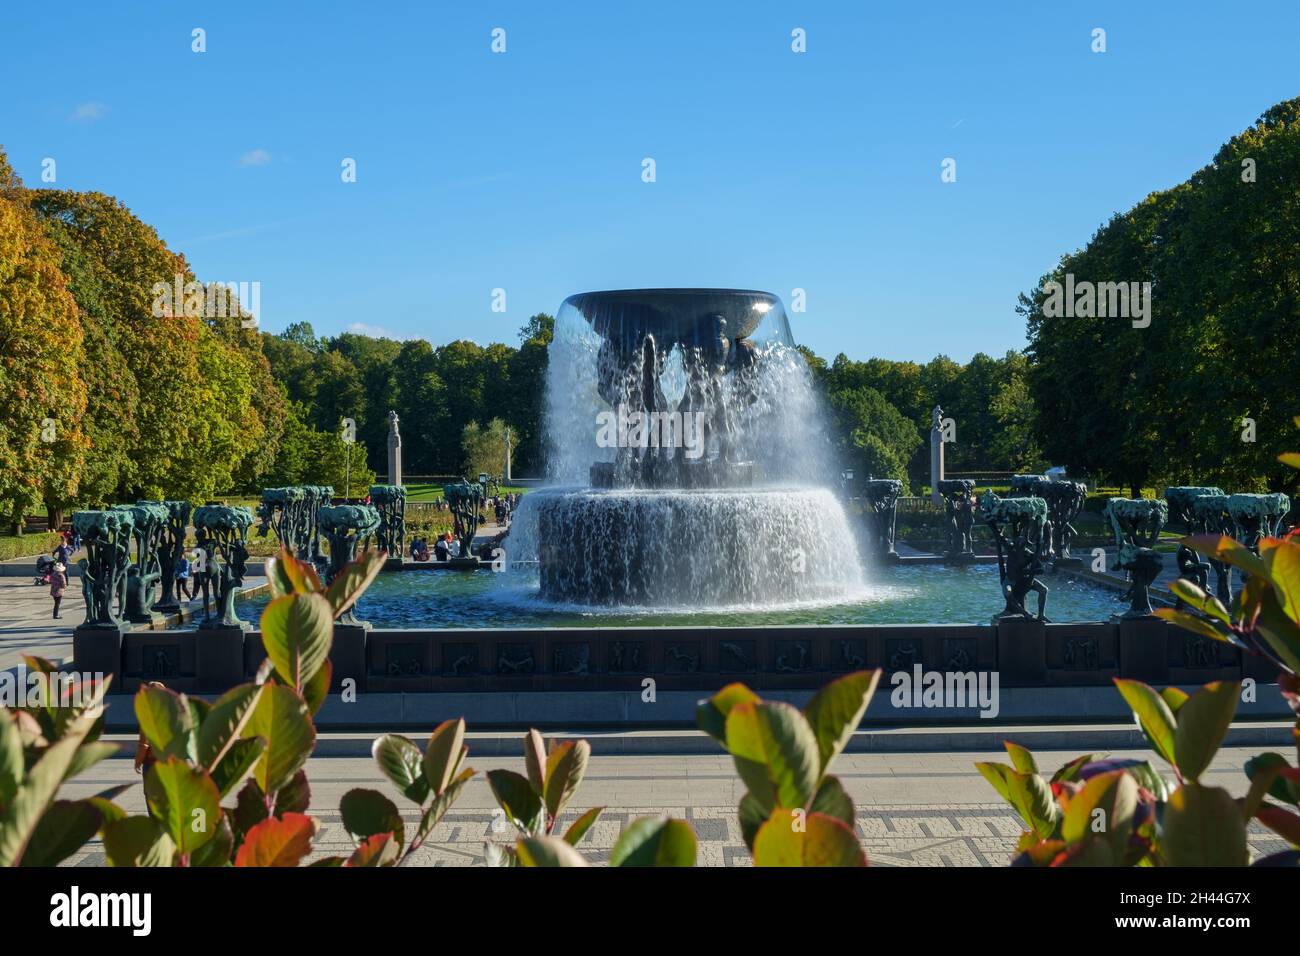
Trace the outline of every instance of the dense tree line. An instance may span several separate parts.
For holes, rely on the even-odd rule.
[[[520,347],[496,343],[483,347],[464,339],[436,347],[421,338],[403,342],[351,333],[320,339],[308,323],[296,323],[278,335],[263,335],[263,347],[277,381],[281,383],[290,402],[290,413],[311,429],[332,433],[344,417],[356,420],[358,440],[370,451],[370,467],[385,475],[390,409],[399,415],[405,475],[477,474],[480,463],[492,460],[491,474],[503,472],[504,453],[492,456],[476,451],[483,441],[479,431],[493,433],[504,442],[502,429],[508,427],[512,436],[514,472],[524,476],[541,474],[540,424],[547,351],[553,329],[553,317],[538,313],[520,331]]]
[[[1295,372],[1300,365],[1300,101],[1299,97],[1277,105],[1219,150],[1211,163],[1174,188],[1154,194],[1101,227],[1084,248],[1063,257],[1056,269],[1020,300],[1030,336],[1028,394],[1037,413],[1033,428],[1047,456],[1076,470],[1136,489],[1164,484],[1213,483],[1233,491],[1272,490],[1297,491],[1296,472],[1279,464],[1276,455],[1300,447],[1292,418],[1298,413]],[[1150,313],[1135,320],[1082,300],[1065,316],[1054,283],[1064,287],[1068,276],[1078,282],[1150,283]]]
[[[855,362],[841,353],[829,364],[808,350],[801,349],[828,403],[843,463],[854,468],[856,475],[901,478],[918,487],[929,480],[929,437],[932,409],[938,404],[954,423],[955,441],[945,447],[945,466],[949,472],[1012,471],[1040,470],[1045,464],[1034,438],[1027,398],[1027,358],[1014,350],[997,359],[978,352],[965,366],[942,355],[924,364],[875,358]]]

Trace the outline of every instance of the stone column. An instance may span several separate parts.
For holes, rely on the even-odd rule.
[[[388,484],[392,486],[402,486],[401,439],[398,428],[399,419],[395,411],[389,411],[390,430],[387,441],[388,461]]]
[[[939,483],[944,480],[944,455],[942,427],[942,410],[940,406],[936,405],[932,413],[932,426],[930,432],[930,471],[931,501],[937,505],[943,502],[943,498],[938,489]]]

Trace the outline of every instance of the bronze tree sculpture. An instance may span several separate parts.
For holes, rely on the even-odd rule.
[[[331,546],[326,581],[327,585],[355,559],[358,545],[363,541],[367,550],[370,546],[370,541],[378,530],[380,523],[379,512],[372,505],[341,505],[321,508],[318,518],[320,530]],[[350,609],[336,619],[340,625],[365,626],[355,617],[354,609]]]
[[[1290,500],[1287,495],[1279,493],[1266,494],[1235,494],[1228,497],[1227,512],[1233,523],[1235,537],[1254,552],[1258,553],[1260,540],[1265,537],[1277,537],[1284,518],[1290,510]]]
[[[1191,503],[1191,526],[1196,533],[1231,537],[1233,533],[1233,524],[1227,508],[1228,496],[1220,492],[1195,497]],[[1232,567],[1226,562],[1218,560],[1212,555],[1207,555],[1207,561],[1216,574],[1216,596],[1226,607],[1232,604]]]
[[[1029,496],[1002,498],[987,490],[978,503],[980,512],[991,531],[997,548],[1000,583],[1005,602],[1005,609],[993,619],[1035,619],[1045,622],[1045,605],[1049,590],[1037,576],[1044,571],[1043,558],[1048,545],[1047,506],[1043,499]],[[1038,595],[1037,615],[1032,614],[1027,610],[1026,599],[1031,591]]]
[[[972,479],[947,479],[938,482],[937,489],[944,500],[947,541],[945,556],[951,559],[967,560],[973,557],[974,500],[973,495],[975,484]]]
[[[406,491],[404,487],[399,485],[372,485],[369,490],[370,498],[379,515],[380,523],[377,533],[378,547],[390,554],[390,561],[394,558],[400,560],[405,551],[405,515]]]
[[[262,537],[273,531],[282,547],[304,561],[308,559],[308,536],[311,518],[308,512],[308,490],[300,486],[287,487],[263,489],[261,502],[256,513],[259,520],[258,534]]]
[[[244,579],[247,559],[247,533],[254,520],[252,511],[244,506],[204,505],[194,510],[193,519],[196,536],[203,553],[202,566],[199,576],[203,592],[204,616],[199,628],[249,628],[250,624],[239,619],[235,609],[235,601]],[[213,599],[211,613],[208,606],[210,591]]]
[[[133,518],[132,538],[135,552],[132,565],[128,570],[125,615],[128,621],[135,623],[149,623],[152,619],[151,611],[157,586],[163,575],[160,556],[169,518],[169,510],[162,503],[142,501],[132,506],[121,506],[122,510],[130,511]]]
[[[1120,616],[1124,618],[1136,618],[1152,616],[1149,588],[1161,571],[1163,563],[1159,554],[1153,548],[1167,519],[1168,507],[1164,500],[1130,499],[1116,497],[1109,499],[1103,515],[1111,527],[1117,548],[1116,567],[1129,572],[1130,586],[1124,597],[1131,599],[1130,609]]]
[[[1163,495],[1168,507],[1170,525],[1182,531],[1183,535],[1190,535],[1198,531],[1194,508],[1195,502],[1202,497],[1224,497],[1223,491],[1216,487],[1177,486],[1166,488]],[[1176,562],[1180,577],[1192,582],[1203,590],[1208,589],[1208,581],[1211,565],[1193,550],[1180,542],[1176,554]]]
[[[160,505],[166,510],[167,514],[159,546],[159,554],[161,565],[161,592],[157,602],[151,607],[153,611],[167,614],[179,612],[180,606],[176,594],[176,567],[184,553],[185,547],[186,530],[190,520],[191,508],[190,502],[181,500],[168,500],[156,502],[139,502]]]
[[[485,499],[483,486],[475,482],[470,482],[462,478],[460,482],[444,486],[444,498],[453,517],[453,533],[459,542],[459,554],[462,559],[470,558],[473,540],[478,528]]]
[[[305,560],[309,560],[320,572],[328,567],[328,562],[322,551],[320,542],[322,531],[320,523],[320,514],[323,509],[331,506],[334,490],[331,486],[301,486],[306,498],[299,531],[302,542],[300,556]]]
[[[872,531],[873,552],[877,558],[884,560],[897,560],[899,556],[895,549],[897,502],[902,490],[902,482],[895,479],[879,479],[869,478],[864,485],[864,497],[870,509],[870,519]]]
[[[111,509],[100,511],[85,511],[74,513],[72,521],[74,530],[80,536],[88,554],[78,562],[86,608],[86,618],[83,628],[121,628],[120,615],[125,606],[127,573],[130,562],[130,552],[133,517],[129,511]]]

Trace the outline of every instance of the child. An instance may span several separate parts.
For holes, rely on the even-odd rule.
[[[51,572],[50,579],[50,593],[53,599],[53,619],[61,619],[60,607],[63,596],[68,587],[67,566],[60,562],[56,562]]]

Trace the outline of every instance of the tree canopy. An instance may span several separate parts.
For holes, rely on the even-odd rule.
[[[1219,150],[1212,162],[1175,188],[1155,193],[1102,226],[1084,248],[1069,254],[1020,301],[1029,328],[1028,396],[1037,413],[1033,429],[1047,456],[1083,473],[1102,476],[1136,489],[1157,484],[1213,484],[1236,490],[1297,490],[1296,473],[1277,463],[1277,454],[1294,448],[1294,372],[1300,338],[1300,98],[1277,105]],[[1068,275],[1074,282],[1150,284],[1150,315],[1144,317],[1050,314],[1051,283],[1064,284]]]

